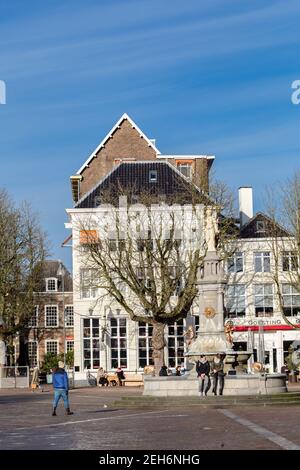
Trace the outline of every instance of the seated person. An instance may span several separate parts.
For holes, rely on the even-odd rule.
[[[168,376],[168,369],[166,365],[163,365],[160,370],[159,375],[160,376]]]

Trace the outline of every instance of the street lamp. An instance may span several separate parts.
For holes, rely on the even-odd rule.
[[[61,260],[59,260],[59,266],[57,272],[57,276],[62,278],[61,279],[62,293],[63,315],[63,339],[64,347],[63,345],[64,360],[64,364],[66,367],[66,337],[65,318],[65,310],[64,285],[64,279],[66,271]]]

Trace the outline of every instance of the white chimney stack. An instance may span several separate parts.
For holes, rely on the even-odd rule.
[[[253,194],[252,187],[240,187],[239,190],[239,205],[240,223],[241,227],[245,225],[253,216]]]

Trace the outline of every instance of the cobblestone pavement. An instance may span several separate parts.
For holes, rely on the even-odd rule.
[[[0,390],[0,415],[1,419],[0,438],[0,449],[73,449],[122,450],[143,449],[148,450],[257,449],[300,449],[300,427],[299,420],[300,406],[253,408],[203,409],[195,407],[184,407],[180,408],[164,407],[160,409],[117,409],[111,405],[118,398],[125,395],[141,395],[142,389],[126,387],[124,388],[87,388],[77,389],[70,392],[71,407],[74,412],[73,416],[65,416],[62,404],[60,404],[57,417],[51,417],[52,391],[48,390],[43,393],[39,391],[32,392],[23,390]]]

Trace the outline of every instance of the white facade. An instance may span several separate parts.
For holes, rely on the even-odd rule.
[[[237,250],[234,256],[235,262],[226,263],[227,282],[228,282],[225,296],[226,316],[233,321],[235,329],[233,337],[237,347],[241,345],[254,348],[256,353],[254,359],[261,361],[260,350],[264,348],[266,365],[270,372],[279,372],[284,364],[284,358],[287,354],[289,345],[295,341],[300,341],[300,330],[292,329],[282,317],[276,283],[277,278],[281,287],[290,285],[292,272],[283,270],[282,253],[289,245],[288,238],[275,244],[278,251],[278,264],[274,259],[275,246],[271,238],[253,238],[239,241]],[[298,304],[298,314],[296,314],[297,308],[294,309],[293,315],[287,317],[293,324],[300,326],[300,296],[293,296]],[[234,295],[237,291],[239,305],[234,305]],[[275,275],[276,263],[278,266],[278,276]]]
[[[73,286],[74,323],[74,363],[77,380],[86,380],[87,370],[96,371],[100,365],[107,371],[115,370],[119,366],[129,373],[143,372],[143,367],[151,363],[151,326],[144,325],[131,320],[128,315],[117,302],[107,296],[105,289],[101,289],[101,280],[97,280],[94,287],[92,282],[88,281],[85,286],[83,275],[87,277],[92,276],[84,246],[81,242],[80,236],[88,226],[90,232],[97,231],[103,239],[105,226],[112,230],[113,222],[107,219],[108,215],[107,208],[83,209],[67,209],[70,221],[66,226],[72,230]],[[165,354],[166,362],[171,368],[186,362],[183,355],[186,351],[184,331],[190,318],[165,328]],[[201,220],[203,216],[203,206],[199,206],[199,214],[194,219],[195,225],[189,217],[188,209],[177,209],[180,211],[185,210],[185,214],[180,216],[184,230],[189,234],[205,232]],[[205,249],[214,250],[215,220],[210,212],[206,211],[209,215],[209,223],[205,223],[206,242]],[[160,220],[166,226],[168,208],[163,207],[156,210],[165,212]],[[197,315],[197,301],[191,314]],[[129,295],[128,288],[125,295]]]

